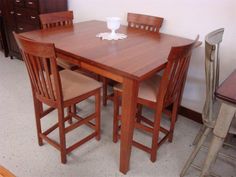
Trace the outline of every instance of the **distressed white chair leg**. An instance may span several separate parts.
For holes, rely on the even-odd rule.
[[[186,176],[185,175],[191,164],[194,160],[201,147],[205,141],[208,135],[212,130],[211,128],[205,128],[204,132],[200,134],[202,135],[199,137],[199,141],[198,142],[192,153],[188,159],[184,167],[181,172],[180,177]]]
[[[209,175],[209,170],[212,163],[214,161],[217,156],[218,152],[222,146],[224,141],[224,138],[219,138],[221,137],[214,136],[210,146],[208,154],[206,159],[204,163],[204,164],[200,177],[204,177],[208,175]]]
[[[213,131],[213,138],[209,148],[207,156],[204,163],[203,169],[201,173],[200,177],[203,177],[209,174],[209,170],[212,163],[215,159],[218,153],[224,142],[224,140],[227,135],[231,123],[236,111],[236,107],[233,106],[229,104],[222,103],[219,114],[217,119],[216,124]]]
[[[196,136],[193,142],[193,145],[196,145],[197,144],[204,133],[207,127],[204,125],[203,125]]]

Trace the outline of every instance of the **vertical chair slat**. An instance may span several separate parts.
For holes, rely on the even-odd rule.
[[[41,60],[43,59],[36,57],[34,58],[36,59],[39,70],[39,78],[42,78],[40,79],[41,83],[44,93],[45,97],[49,99],[50,99],[48,90],[48,86],[47,86],[44,74],[44,69],[42,68],[42,64]]]
[[[45,71],[47,84],[49,91],[50,99],[56,100],[55,99],[55,98],[52,84],[50,75],[49,71],[49,67],[47,61],[47,59],[45,58],[43,58],[43,63]]]
[[[43,90],[39,76],[39,72],[36,61],[35,62],[34,56],[30,55],[29,56],[29,62],[33,63],[32,64],[35,78],[36,81],[40,92],[37,94],[43,95],[41,96],[45,96],[44,92],[43,91]]]

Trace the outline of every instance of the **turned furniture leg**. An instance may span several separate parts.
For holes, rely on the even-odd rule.
[[[126,174],[129,169],[129,165],[131,153],[133,136],[135,120],[138,91],[138,82],[134,80],[128,78],[124,78],[123,84],[122,101],[122,111],[121,124],[122,122],[121,131],[121,135],[120,156],[120,171],[125,174]]]

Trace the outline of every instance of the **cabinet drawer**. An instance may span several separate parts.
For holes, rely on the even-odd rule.
[[[38,5],[38,2],[35,0],[26,0],[25,2],[25,6],[29,8],[32,8],[37,9]]]
[[[35,10],[24,8],[15,8],[15,13],[16,21],[23,22],[31,24],[34,24],[39,25],[39,16],[37,11]]]
[[[40,22],[38,12],[33,10],[28,10],[27,13],[27,20],[30,22],[28,23],[35,24],[39,25]]]
[[[14,2],[15,6],[22,7],[24,6],[24,0],[14,0]]]
[[[24,8],[20,8],[19,7],[15,8],[15,15],[16,21],[27,21],[27,13]]]
[[[34,30],[39,29],[39,25],[33,25],[21,22],[19,23],[17,23],[17,32],[20,33]]]

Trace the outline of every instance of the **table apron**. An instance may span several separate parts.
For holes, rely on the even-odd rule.
[[[123,82],[124,77],[123,76],[106,70],[101,68],[85,62],[76,58],[68,56],[69,55],[61,54],[62,53],[57,53],[57,57],[58,57],[76,65],[80,66],[80,67],[89,71],[91,71],[97,74],[105,77],[111,79],[120,83],[124,83]]]

